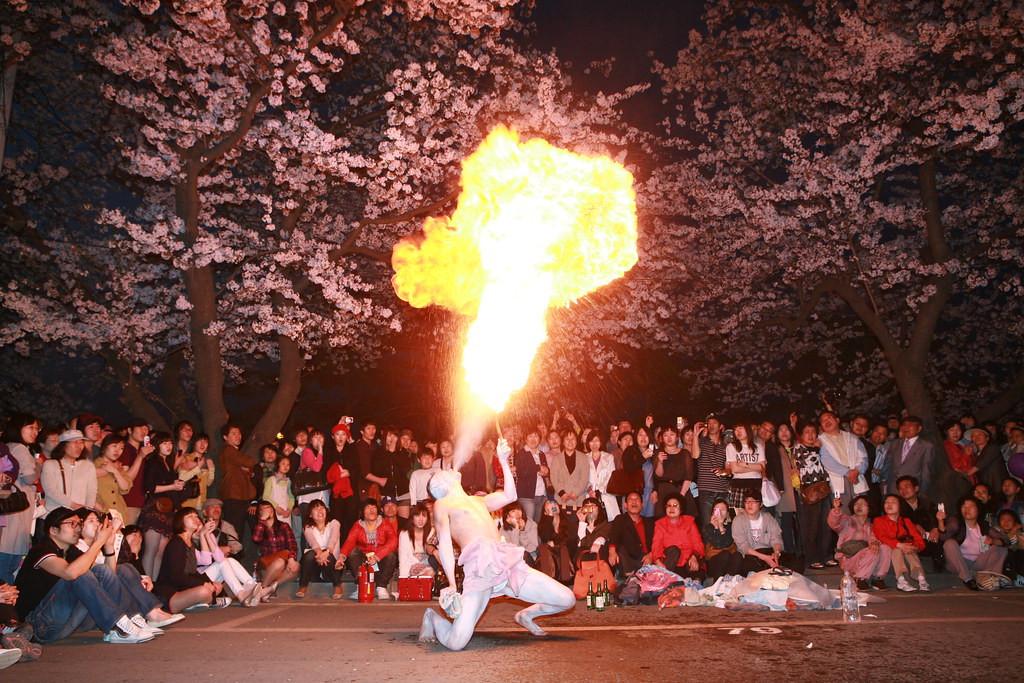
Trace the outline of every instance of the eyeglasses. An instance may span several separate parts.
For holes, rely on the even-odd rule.
[[[60,526],[70,525],[72,529],[78,529],[82,527],[82,522],[78,520],[73,520],[69,519],[62,522]]]

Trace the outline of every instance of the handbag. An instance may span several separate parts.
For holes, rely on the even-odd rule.
[[[29,505],[28,495],[11,483],[11,489],[6,491],[0,491],[0,515],[15,514],[28,509]]]
[[[807,485],[803,485],[800,490],[800,493],[804,503],[808,505],[812,505],[818,503],[831,495],[831,488],[829,483],[825,481],[820,481]]]
[[[295,473],[292,477],[293,494],[297,496],[305,494],[318,492],[329,488],[325,480],[322,472],[317,472],[310,469],[303,469]]]
[[[775,483],[766,477],[762,481],[761,494],[762,492],[762,503],[764,507],[775,507],[781,500],[781,495],[778,488]]]
[[[708,543],[705,543],[705,560],[708,560],[724,552],[736,552],[737,550],[735,543],[732,543],[728,546],[723,548],[719,548]]]
[[[632,492],[641,492],[643,489],[643,470],[630,470],[620,469],[612,472],[607,484],[607,492],[614,495],[626,495]]]
[[[863,540],[848,540],[836,549],[847,558],[851,558],[869,546],[868,542]]]
[[[582,599],[587,595],[589,586],[602,586],[607,581],[610,591],[615,591],[617,586],[612,570],[606,561],[598,559],[596,560],[581,560],[574,580],[573,591],[577,599]]]

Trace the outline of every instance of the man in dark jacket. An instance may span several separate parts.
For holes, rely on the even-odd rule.
[[[518,502],[522,505],[525,517],[539,523],[543,508],[543,502],[546,492],[545,477],[549,476],[549,471],[544,454],[540,450],[540,433],[535,428],[526,434],[526,445],[515,454],[513,463],[515,468],[515,473]]]
[[[901,499],[900,514],[909,519],[915,524],[926,543],[926,550],[919,554],[931,557],[935,571],[942,571],[944,567],[942,548],[939,538],[938,524],[936,516],[937,510],[937,504],[920,495],[920,487],[918,482],[913,476],[903,476],[898,479],[896,483],[898,493]]]
[[[628,575],[650,561],[651,543],[653,539],[653,519],[640,516],[642,497],[638,492],[630,492],[625,499],[625,513],[618,516],[610,525],[608,533],[609,549],[608,553],[609,563],[613,568],[617,567],[623,576]]]

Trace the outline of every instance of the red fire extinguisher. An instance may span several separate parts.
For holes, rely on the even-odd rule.
[[[368,603],[373,601],[375,596],[375,574],[372,565],[365,563],[360,566],[358,581],[358,602],[363,603]]]

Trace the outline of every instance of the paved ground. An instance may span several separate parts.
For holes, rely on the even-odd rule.
[[[133,647],[103,644],[95,631],[46,648],[41,662],[16,665],[0,673],[0,681],[67,682],[170,681],[377,681],[559,681],[677,681],[708,676],[720,681],[805,680],[1007,681],[1024,679],[1020,655],[1024,639],[1024,589],[980,594],[952,587],[948,577],[933,594],[884,593],[885,602],[868,606],[863,624],[845,626],[837,612],[739,613],[709,608],[682,608],[660,611],[655,607],[614,608],[600,614],[587,611],[582,602],[573,612],[542,621],[551,634],[546,640],[530,637],[511,620],[519,604],[505,600],[493,602],[466,652],[454,653],[415,642],[424,604],[359,604],[316,597],[297,602],[283,597],[253,610],[238,608],[190,613],[187,619],[154,641]],[[839,577],[829,576],[818,580],[834,585]]]

